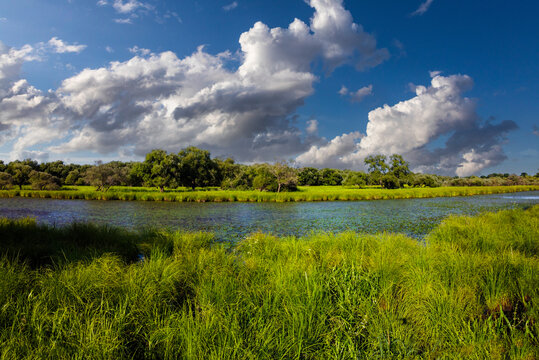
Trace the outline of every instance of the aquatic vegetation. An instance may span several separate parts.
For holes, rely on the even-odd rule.
[[[136,200],[147,201],[200,202],[290,202],[313,201],[350,201],[396,199],[447,197],[481,195],[539,190],[539,185],[517,185],[513,186],[487,186],[465,187],[413,188],[396,189],[366,188],[362,189],[342,186],[311,186],[299,187],[299,191],[293,192],[276,193],[252,190],[247,191],[231,190],[219,190],[215,188],[198,188],[193,191],[184,188],[161,192],[153,188],[119,187],[112,187],[108,192],[100,192],[89,186],[68,186],[56,191],[23,189],[19,190],[0,190],[0,197],[18,197],[65,199],[105,200],[117,200],[132,201]]]
[[[176,232],[148,229],[138,232],[117,231],[137,244],[145,260],[137,262],[122,260],[121,248],[85,257],[66,254],[66,261],[52,266],[24,261],[33,256],[22,250],[17,260],[5,255],[0,260],[0,348],[1,358],[149,358],[172,359],[180,358],[229,359],[320,358],[537,358],[539,354],[539,259],[539,205],[526,210],[510,210],[473,217],[450,217],[429,234],[424,244],[400,234],[317,233],[301,238],[280,238],[262,233],[250,234],[234,246],[216,242],[212,234]],[[0,234],[36,234],[36,225],[30,221],[2,221]],[[97,239],[105,229],[94,226],[96,240],[88,239],[83,243],[107,243]],[[65,230],[74,237],[79,231],[88,234],[88,228]],[[40,231],[56,234],[60,229],[44,227]]]

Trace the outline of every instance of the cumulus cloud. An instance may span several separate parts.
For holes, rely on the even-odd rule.
[[[54,37],[49,40],[47,44],[52,48],[54,52],[59,53],[77,53],[77,54],[83,51],[87,46],[88,45],[82,45],[74,44],[70,45],[63,41],[63,40],[56,38],[58,37]]]
[[[371,85],[363,87],[355,91],[350,92],[347,87],[343,86],[341,88],[338,93],[342,96],[349,96],[350,100],[354,102],[360,102],[367,96],[372,95],[372,90],[373,88],[372,83]]]
[[[501,146],[508,132],[517,128],[513,121],[504,121],[499,124],[492,124],[490,120],[483,123],[476,111],[476,101],[463,96],[463,93],[471,89],[473,85],[472,79],[466,75],[453,75],[445,77],[433,72],[430,87],[420,86],[415,87],[416,96],[408,100],[400,102],[392,106],[386,105],[369,112],[366,134],[356,145],[355,151],[343,151],[351,148],[351,144],[336,146],[342,144],[342,137],[337,137],[325,145],[314,147],[297,159],[302,163],[323,166],[324,162],[357,168],[362,167],[363,158],[371,154],[402,154],[409,160],[416,171],[452,174],[464,176],[476,173],[487,167],[493,166],[506,159]],[[430,149],[432,143],[443,136],[449,136],[443,148]]]
[[[111,6],[119,15],[127,17],[117,18],[113,19],[113,21],[119,24],[132,24],[134,20],[144,15],[153,13],[157,14],[154,6],[147,2],[140,1],[136,0],[99,0],[97,3],[98,6]]]
[[[12,158],[23,158],[28,152],[30,147],[47,141],[46,139],[52,137],[57,138],[61,132],[56,127],[61,116],[56,116],[55,111],[57,107],[56,97],[51,93],[43,93],[32,86],[25,80],[19,78],[20,70],[24,61],[40,60],[36,49],[30,45],[26,45],[19,49],[11,48],[0,42],[0,144],[10,141],[14,141],[11,152]]]
[[[433,0],[426,0],[425,2],[421,3],[419,7],[411,14],[412,16],[421,15],[422,15],[428,11],[433,2]]]
[[[223,10],[225,11],[229,11],[234,9],[238,6],[238,2],[237,1],[233,1],[233,2],[224,6],[223,5]]]
[[[300,129],[295,112],[314,91],[313,85],[319,78],[312,73],[311,64],[321,59],[329,71],[340,65],[351,64],[361,69],[376,65],[388,56],[387,50],[377,48],[375,39],[354,22],[349,12],[343,8],[342,0],[312,0],[309,4],[315,9],[310,25],[296,18],[287,28],[271,28],[259,21],[239,37],[240,48],[239,57],[233,57],[229,51],[214,55],[207,53],[202,46],[190,56],[179,58],[172,52],[155,54],[137,47],[133,48],[134,58],[124,62],[112,62],[106,67],[84,70],[72,77],[65,79],[57,90],[44,94],[34,94],[43,98],[34,104],[43,104],[36,110],[44,129],[63,129],[57,132],[43,133],[41,138],[23,134],[16,152],[38,150],[40,141],[46,144],[54,140],[57,145],[46,148],[51,152],[64,153],[88,150],[104,153],[131,153],[139,156],[156,147],[174,151],[191,144],[210,149],[215,154],[234,155],[239,161],[270,161],[303,153],[322,141],[317,134],[317,121],[311,119],[304,130]],[[118,12],[136,12],[138,2],[115,2],[125,7],[117,7]],[[22,134],[29,125],[21,122],[14,130]],[[236,69],[232,67],[239,58],[240,64]],[[4,123],[4,114],[0,113],[0,121]]]
[[[127,49],[133,54],[135,54],[145,56],[150,54],[151,52],[151,50],[145,48],[141,48],[137,46],[134,46],[134,47]]]

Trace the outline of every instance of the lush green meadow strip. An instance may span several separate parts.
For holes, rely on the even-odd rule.
[[[512,210],[472,217],[449,217],[430,234],[424,244],[399,234],[366,235],[349,232],[336,235],[320,233],[303,238],[278,238],[263,234],[253,234],[231,248],[214,242],[212,234],[152,231],[133,233],[107,228],[75,227],[60,229],[37,225],[31,221],[3,221],[0,225],[1,249],[11,249],[0,260],[0,358],[5,359],[306,359],[407,358],[537,359],[539,355],[539,205],[527,210]],[[145,255],[144,261],[133,262],[120,248],[108,250],[109,254],[94,251],[113,239],[106,235],[106,241],[96,239],[116,230],[124,243],[136,243]],[[55,260],[44,266],[43,253],[36,255],[30,242],[32,238],[43,242]],[[56,257],[70,236],[76,242],[79,252],[69,251],[61,262]],[[13,254],[18,238],[23,239],[17,256]]]
[[[63,190],[54,191],[40,190],[0,190],[0,197],[19,197],[65,199],[146,201],[195,202],[287,202],[310,201],[350,201],[396,199],[448,197],[492,194],[539,190],[539,185],[519,185],[516,186],[448,187],[428,188],[382,189],[368,189],[348,188],[340,186],[326,186],[300,187],[300,191],[279,193],[256,191],[211,190],[189,191],[172,191],[160,192],[155,190],[123,187],[113,188],[106,192],[95,191],[92,187],[69,187]]]

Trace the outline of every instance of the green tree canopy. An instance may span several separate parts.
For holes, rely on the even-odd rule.
[[[167,152],[156,148],[146,155],[144,162],[134,164],[130,173],[131,181],[138,182],[143,181],[145,185],[158,187],[161,192],[163,192],[165,187],[174,188],[179,186],[178,180],[180,171],[179,168],[179,160],[177,155],[173,154],[167,154]]]
[[[320,185],[321,182],[319,170],[317,168],[311,167],[304,167],[299,171],[298,176],[298,181],[299,185],[304,185],[313,186]]]
[[[101,161],[97,161],[95,166],[90,167],[86,170],[85,181],[91,185],[96,187],[96,191],[107,191],[110,187],[120,185],[125,182],[127,178],[128,168],[124,166],[119,162],[102,163]]]
[[[183,149],[178,153],[180,180],[181,185],[194,189],[198,187],[215,186],[219,185],[221,177],[219,171],[219,167],[217,163],[211,159],[210,152],[193,146]]]

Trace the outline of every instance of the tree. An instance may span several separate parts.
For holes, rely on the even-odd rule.
[[[110,187],[120,185],[126,181],[128,169],[120,164],[119,162],[102,163],[101,161],[97,161],[95,166],[91,167],[86,170],[85,179],[89,184],[96,187],[96,191],[102,191],[106,192]]]
[[[47,173],[60,179],[61,179],[63,183],[74,166],[65,165],[63,161],[56,161],[54,162],[43,163],[39,165],[39,171]]]
[[[411,174],[411,172],[409,168],[409,163],[405,161],[403,157],[402,156],[397,154],[393,154],[390,158],[390,173],[391,173],[395,176],[400,179],[403,179]]]
[[[146,155],[145,161],[142,163],[137,163],[133,165],[130,174],[131,181],[143,181],[145,185],[158,187],[161,192],[163,192],[165,187],[174,188],[178,187],[179,169],[179,158],[174,154],[167,154],[165,150],[155,149]]]
[[[277,183],[277,192],[282,192],[280,190],[293,191],[297,190],[297,173],[295,169],[290,166],[285,162],[276,162],[275,164],[269,167],[269,171],[274,175]]]
[[[219,185],[219,168],[216,162],[211,159],[209,151],[200,149],[193,146],[183,149],[178,153],[180,180],[181,185],[192,188],[193,190],[197,187],[215,186]]]
[[[414,176],[412,183],[413,183],[413,186],[422,187],[437,187],[441,186],[441,183],[436,176],[427,174],[419,174]]]
[[[321,180],[320,178],[320,174],[318,169],[313,167],[305,167],[300,170],[298,174],[298,181],[299,185],[303,185],[312,186],[320,185]]]
[[[13,184],[19,186],[20,189],[22,189],[22,185],[28,184],[30,174],[32,170],[33,170],[31,166],[19,161],[10,162],[7,168],[7,171],[12,177]]]
[[[268,164],[264,164],[255,166],[256,175],[252,181],[252,187],[260,191],[270,191],[275,192],[278,188],[278,184],[275,176],[270,170]]]
[[[60,189],[61,185],[61,181],[59,178],[47,173],[33,170],[29,176],[29,181],[32,189],[37,190],[56,190]]]
[[[357,186],[362,187],[366,185],[367,180],[367,176],[364,172],[360,172],[350,171],[345,177],[342,184],[348,186]]]
[[[364,162],[367,166],[369,173],[369,182],[372,184],[377,184],[382,185],[382,176],[388,172],[389,168],[386,162],[387,158],[385,155],[370,155],[365,158]]]
[[[8,173],[4,172],[0,172],[0,190],[8,190],[12,188],[13,184],[13,180],[12,176]]]
[[[81,171],[81,170],[77,168],[75,169],[70,171],[66,177],[65,180],[65,184],[70,185],[83,185],[84,183],[84,175],[86,170]]]
[[[386,174],[381,177],[381,184],[382,188],[389,189],[396,189],[401,187],[401,183],[400,181],[395,175],[391,174]]]
[[[342,176],[338,170],[329,168],[324,168],[326,169],[321,170],[320,174],[321,178],[320,181],[321,185],[328,185],[332,186],[341,185],[343,180]]]
[[[213,160],[216,164],[219,170],[218,171],[219,179],[218,177],[217,182],[221,187],[228,186],[237,176],[241,170],[241,165],[236,163],[232,158],[228,158],[224,160],[217,158]]]

